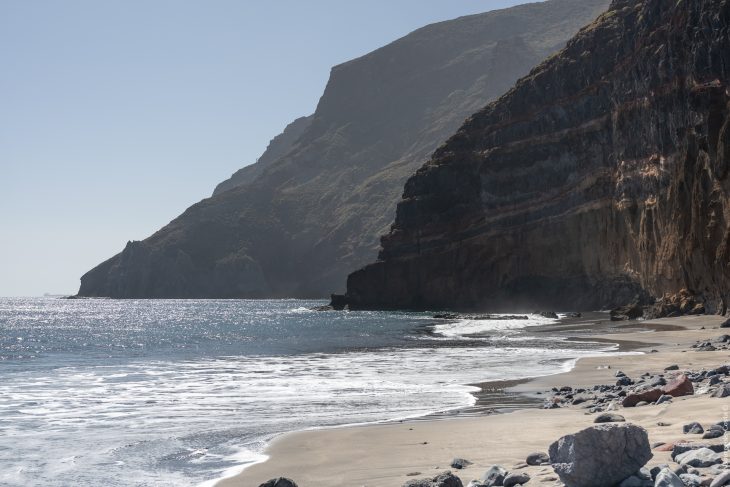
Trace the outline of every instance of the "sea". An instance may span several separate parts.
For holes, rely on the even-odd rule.
[[[474,384],[554,374],[570,369],[577,358],[616,351],[610,344],[568,340],[568,334],[556,332],[533,333],[537,325],[553,325],[558,321],[537,315],[505,320],[433,319],[433,313],[356,311],[311,311],[323,301],[281,300],[143,300],[65,299],[47,298],[0,298],[0,486],[207,486],[265,459],[265,445],[278,434],[305,429],[402,420],[473,407],[480,389]]]

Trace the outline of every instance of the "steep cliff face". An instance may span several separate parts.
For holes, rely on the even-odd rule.
[[[257,161],[236,171],[230,178],[218,184],[215,189],[213,195],[215,195],[231,189],[249,184],[256,179],[272,164],[292,150],[300,138],[311,123],[313,116],[307,116],[298,118],[285,127],[284,131],[271,140],[265,151]]]
[[[728,77],[730,73],[730,0],[615,0],[607,13],[571,39],[565,49],[535,69],[504,96],[470,118],[406,184],[393,228],[383,239],[379,261],[349,276],[347,298],[352,307],[425,308],[506,308],[544,306],[566,309],[598,309],[627,303],[637,296],[656,297],[686,289],[702,298],[708,311],[724,311],[730,295],[730,209],[728,171],[730,163],[730,129]]]
[[[82,276],[79,295],[125,297],[322,297],[334,290],[343,290],[347,273],[376,258],[379,237],[389,228],[406,179],[462,124],[465,118],[503,93],[546,56],[557,51],[579,28],[595,19],[608,6],[608,0],[552,0],[430,25],[367,55],[335,67],[315,113],[274,140],[266,154],[252,168],[246,168],[218,188],[213,196],[195,205],[158,232],[142,242],[132,242],[119,254]]]

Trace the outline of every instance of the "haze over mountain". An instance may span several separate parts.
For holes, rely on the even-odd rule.
[[[730,295],[730,187],[728,178],[730,163],[730,3],[724,0],[683,1],[645,0],[614,0],[610,10],[572,39],[564,50],[532,71],[504,96],[470,118],[406,184],[393,229],[384,239],[379,261],[349,276],[347,297],[351,306],[383,308],[505,308],[545,306],[561,309],[600,309],[669,295],[694,296],[703,311],[725,313]]]
[[[327,86],[314,115],[297,122],[271,144],[257,164],[244,169],[219,186],[214,196],[195,205],[145,241],[129,243],[123,251],[82,276],[79,294],[83,296],[148,297],[319,297],[344,288],[346,274],[376,257],[379,236],[388,230],[405,180],[459,127],[465,118],[510,88],[516,80],[549,55],[560,49],[567,39],[606,8],[608,0],[551,0],[429,25],[367,55],[333,68]]]

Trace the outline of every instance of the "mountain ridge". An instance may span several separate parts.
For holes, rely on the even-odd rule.
[[[245,181],[196,204],[143,242],[130,242],[123,251],[82,276],[79,295],[125,298],[204,298],[323,297],[333,290],[343,290],[347,273],[373,259],[377,253],[379,236],[388,231],[406,179],[461,125],[464,119],[507,90],[517,80],[606,8],[609,0],[554,0],[460,18],[425,27],[357,59],[335,66],[316,110],[293,141],[283,144],[283,154],[275,158],[264,157],[240,174]]]

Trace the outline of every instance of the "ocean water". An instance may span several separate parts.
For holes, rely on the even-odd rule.
[[[576,358],[610,350],[605,344],[575,343],[555,334],[532,334],[525,327],[555,322],[535,315],[526,320],[444,322],[432,319],[428,313],[386,312],[315,312],[308,309],[322,302],[290,300],[70,300],[47,298],[0,298],[0,486],[204,486],[263,458],[265,443],[279,433],[307,428],[403,419],[470,406],[478,389],[468,384],[498,379],[513,379],[557,373],[570,367]]]

